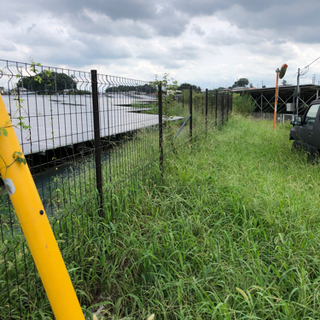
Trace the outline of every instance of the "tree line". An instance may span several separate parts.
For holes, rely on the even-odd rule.
[[[17,88],[24,88],[30,91],[38,92],[36,93],[41,94],[52,94],[57,92],[61,92],[69,90],[77,90],[77,82],[73,76],[68,76],[67,74],[54,72],[55,71],[43,71],[34,76],[21,77],[17,83]]]
[[[105,90],[106,93],[119,92],[129,92],[133,91],[138,92],[152,93],[156,92],[156,89],[152,86],[148,84],[144,84],[144,85],[135,86],[129,85],[124,85],[114,86],[110,87]]]
[[[20,90],[23,88],[29,91],[35,92],[38,94],[52,94],[57,93],[74,94],[91,94],[91,92],[87,90],[81,90],[76,87],[80,84],[73,75],[70,76],[64,73],[60,73],[52,71],[49,72],[45,70],[33,76],[21,77],[16,85],[17,89]],[[120,92],[129,92],[131,91],[143,93],[155,93],[157,89],[151,82],[151,84],[147,84],[135,86],[131,85],[124,85],[114,86],[108,87],[105,91],[105,93]],[[189,90],[191,86],[194,92],[201,92],[201,87],[188,83],[184,82],[176,88],[180,91]]]

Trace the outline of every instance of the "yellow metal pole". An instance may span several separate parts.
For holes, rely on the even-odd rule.
[[[0,94],[0,128],[5,127],[8,134],[6,138],[2,132],[0,139],[0,174],[4,181],[29,247],[43,284],[51,305],[54,315],[57,320],[83,320],[85,319],[68,273],[49,222],[28,166],[17,161],[13,162],[14,158],[14,153],[22,151],[15,132],[8,115],[3,99]],[[12,166],[8,167],[12,162]]]
[[[274,117],[273,130],[275,130],[276,124],[277,110],[278,94],[279,89],[278,85],[279,73],[280,72],[279,68],[277,68],[276,73],[276,83],[275,100],[274,113]]]

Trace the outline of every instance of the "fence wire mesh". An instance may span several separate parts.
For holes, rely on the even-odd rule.
[[[131,196],[125,190],[133,190],[151,182],[155,176],[161,176],[159,137],[159,107],[163,111],[164,141],[165,152],[170,153],[172,149],[199,137],[212,127],[220,125],[227,121],[232,108],[231,94],[214,91],[190,94],[188,89],[175,96],[174,109],[169,112],[166,108],[169,98],[163,93],[163,104],[159,106],[159,98],[154,85],[150,82],[99,74],[93,80],[93,73],[4,60],[0,60],[0,90],[25,156],[58,243],[72,280],[80,276],[76,271],[78,266],[87,263],[82,259],[86,248],[86,241],[96,230],[92,227],[96,218],[103,216],[108,224],[114,216],[123,214]],[[28,319],[31,315],[41,318],[47,314],[52,316],[50,307],[29,250],[9,198],[2,183],[0,190],[0,319]],[[91,295],[100,293],[98,284],[95,292],[87,292],[84,285],[75,288],[81,304],[88,303]]]

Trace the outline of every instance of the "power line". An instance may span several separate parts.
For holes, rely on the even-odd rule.
[[[316,61],[320,59],[320,56],[308,65],[305,67],[308,67]]]
[[[320,59],[320,56],[317,58],[316,59],[306,66],[305,67],[300,73],[300,75],[304,75],[312,68],[309,68],[310,66],[318,60]],[[320,62],[319,60],[318,64]]]
[[[320,59],[316,64],[309,68],[309,71],[313,68],[320,63]]]
[[[291,83],[292,83],[294,78],[297,76],[298,72],[296,72],[293,76],[290,82]]]

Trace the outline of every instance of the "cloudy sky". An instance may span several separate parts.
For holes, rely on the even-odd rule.
[[[320,27],[319,19],[320,1],[316,0],[267,0],[263,1],[255,0],[164,0],[160,1],[148,0],[63,0],[2,0],[1,4],[0,35],[0,59],[24,62],[36,61],[48,66],[64,67],[85,71],[96,69],[101,73],[143,80],[153,80],[155,74],[161,75],[166,72],[180,83],[187,82],[209,89],[230,86],[240,78],[245,77],[256,87],[275,85],[275,70],[285,62],[289,66],[285,79],[289,83],[296,84],[296,75],[299,67],[303,69],[320,56],[320,45],[319,41]],[[310,65],[308,72],[301,79],[301,83],[320,83],[320,59]]]

